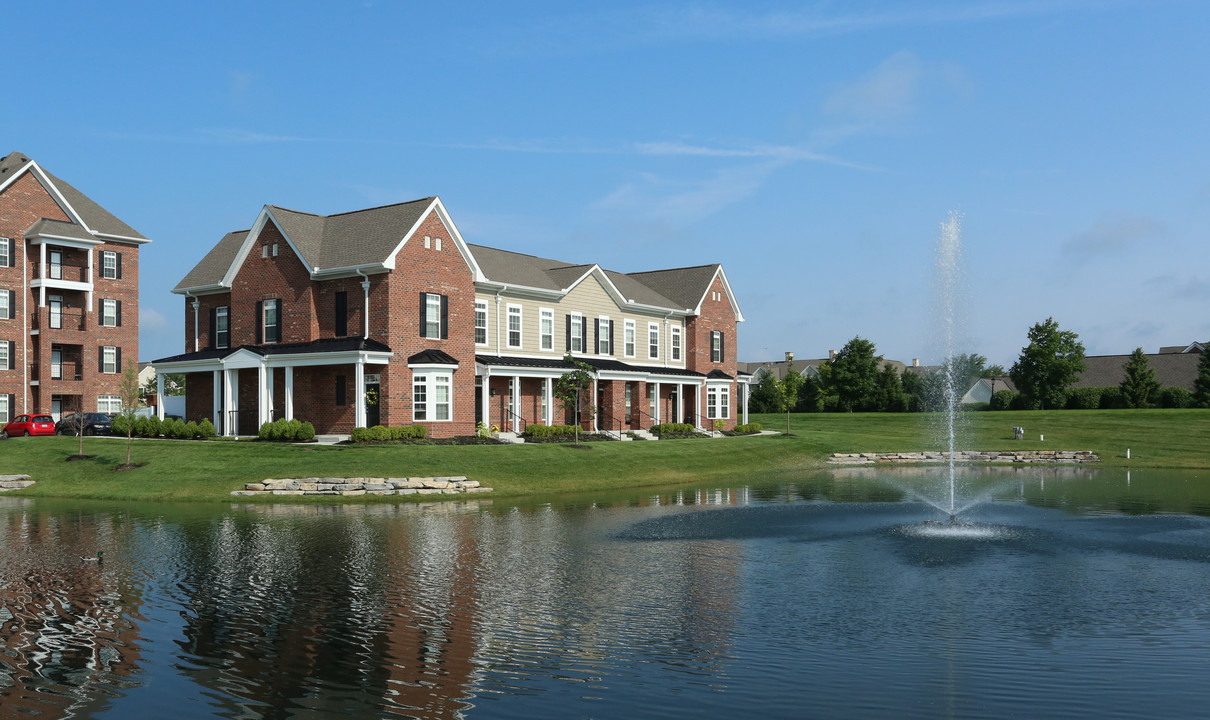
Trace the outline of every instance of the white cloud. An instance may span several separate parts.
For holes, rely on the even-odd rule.
[[[646,172],[635,180],[624,184],[593,205],[597,210],[616,212],[651,221],[659,221],[682,226],[699,221],[734,203],[744,200],[758,191],[772,172],[785,163],[775,161],[717,170],[707,178],[688,182],[667,180]]]
[[[1169,235],[1166,227],[1156,221],[1146,218],[1114,213],[1104,215],[1090,228],[1072,237],[1063,246],[1063,253],[1085,256],[1099,256],[1119,253],[1138,247],[1147,247]]]
[[[882,126],[897,122],[915,112],[917,99],[925,72],[924,63],[911,52],[901,51],[889,57],[855,83],[837,91],[825,101],[823,108],[824,113],[849,121],[858,127]]]

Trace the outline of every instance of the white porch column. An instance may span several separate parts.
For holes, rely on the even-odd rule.
[[[212,382],[213,386],[212,399],[212,421],[217,432],[225,434],[225,427],[222,422],[222,416],[224,400],[222,386],[223,388],[223,376],[222,371],[216,370],[212,372]]]
[[[290,420],[294,419],[293,392],[294,385],[293,366],[287,366],[284,370],[284,415],[285,419]]]
[[[165,417],[164,402],[164,375],[157,372],[156,376],[157,386],[157,413],[158,419],[162,421]]]
[[[672,421],[676,423],[682,423],[684,420],[684,389],[683,384],[679,383],[677,385],[676,416]]]
[[[238,433],[238,370],[224,370],[225,382],[223,389],[224,397],[223,407],[224,435],[235,437]]]
[[[702,406],[701,401],[701,397],[702,385],[694,385],[695,393],[694,418],[693,424],[697,429],[702,429],[702,419],[701,410]]]
[[[490,374],[484,374],[482,377],[482,384],[480,388],[482,417],[481,419],[485,427],[489,430],[492,424],[490,421],[491,410],[490,399]]]
[[[654,391],[655,401],[654,405],[653,424],[661,424],[661,404],[660,399],[661,387],[661,383],[655,381],[654,386]]]
[[[264,367],[263,369],[262,402],[264,409],[263,413],[267,421],[271,422],[275,420],[273,416],[274,396],[273,392],[274,378],[274,368]]]
[[[355,410],[355,427],[366,427],[366,417],[365,390],[364,386],[365,374],[364,358],[359,358],[355,366],[355,379],[354,388]]]
[[[194,318],[193,351],[196,352],[199,350],[199,321],[200,301],[195,299],[191,302]]]
[[[47,274],[46,270],[47,256],[47,246],[45,242],[40,243],[40,255],[39,278],[43,281],[40,287],[39,300],[39,307],[45,307],[46,303],[46,284]]]
[[[553,425],[553,378],[547,377],[544,380],[543,394],[544,392],[544,403],[545,411],[542,423],[548,426]]]
[[[743,399],[742,404],[742,424],[746,426],[749,422],[749,418],[748,399],[750,387],[748,384],[742,385],[737,385],[737,389],[742,388]]]
[[[593,407],[592,418],[592,427],[594,432],[599,431],[598,424],[598,414],[599,408],[595,408],[599,397],[598,392],[598,380],[594,377],[592,388],[592,395],[589,405]]]
[[[509,424],[512,432],[516,433],[520,432],[519,426],[520,394],[520,376],[511,376],[510,381],[509,392],[510,392],[508,405],[510,412]]]

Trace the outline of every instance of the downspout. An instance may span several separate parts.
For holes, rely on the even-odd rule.
[[[500,309],[502,302],[502,293],[508,289],[508,285],[502,285],[496,292],[495,296],[496,302],[496,320],[495,324],[496,330],[496,343],[495,352],[498,357],[501,353],[501,336]]]
[[[22,414],[29,414],[29,339],[30,333],[28,311],[29,297],[28,252],[24,235],[22,241],[22,257],[23,261],[22,276],[23,280],[22,286],[23,348],[22,359],[23,369],[23,397]],[[11,407],[9,411],[9,421],[14,417]]]
[[[663,366],[668,368],[668,361],[671,354],[671,346],[670,319],[672,315],[671,311],[664,317],[664,343],[666,346],[661,353],[663,360]],[[684,345],[686,341],[682,335],[682,355],[685,351]]]
[[[192,300],[191,306],[194,312],[194,325],[193,352],[199,351],[199,321],[200,299],[187,290],[185,293],[186,297]]]
[[[369,295],[370,285],[369,275],[359,268],[355,268],[355,272],[363,278],[361,285],[363,289],[364,299],[363,324],[363,339],[368,339],[370,299]]]

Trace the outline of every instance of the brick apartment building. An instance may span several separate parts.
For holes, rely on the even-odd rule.
[[[265,205],[250,229],[227,234],[172,291],[185,297],[185,353],[153,361],[159,373],[186,373],[186,419],[210,418],[225,435],[254,434],[262,422],[285,417],[311,421],[319,433],[348,433],[356,426],[424,424],[433,437],[472,434],[478,422],[518,432],[531,423],[558,424],[577,421],[553,397],[553,382],[568,369],[563,357],[569,353],[593,367],[596,412],[579,418],[584,427],[621,432],[679,420],[710,429],[718,418],[729,428],[737,423],[736,327],[743,318],[720,264],[626,274],[465,243],[439,198],[430,198],[324,217]]]
[[[0,420],[5,422],[20,414],[69,412],[73,410],[115,412],[121,409],[120,388],[123,364],[138,357],[138,288],[139,246],[150,241],[69,184],[55,177],[26,155],[14,151],[0,160]]]

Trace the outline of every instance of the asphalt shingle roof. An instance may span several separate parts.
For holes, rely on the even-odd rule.
[[[1197,375],[1197,366],[1202,354],[1195,353],[1167,353],[1146,355],[1149,367],[1155,371],[1156,378],[1162,387],[1182,387],[1191,391]],[[1086,368],[1072,387],[1107,387],[1119,385],[1125,378],[1124,364],[1131,358],[1127,355],[1090,356],[1083,358]]]
[[[90,198],[71,185],[42,168],[48,179],[75,210],[86,225],[96,233],[146,240],[144,236],[103,208]],[[4,182],[32,162],[24,153],[12,152],[0,160],[0,183]]]

